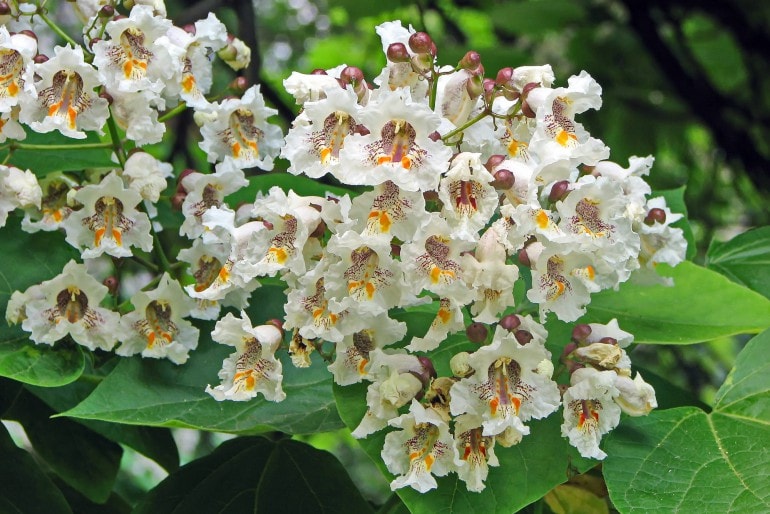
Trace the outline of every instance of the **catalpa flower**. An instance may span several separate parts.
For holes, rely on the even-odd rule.
[[[0,113],[7,113],[20,103],[20,99],[24,97],[35,98],[37,94],[34,85],[34,66],[33,59],[37,52],[37,41],[33,38],[21,33],[11,36],[5,25],[0,25]]]
[[[101,131],[109,115],[107,100],[98,96],[94,90],[101,85],[97,72],[85,62],[82,48],[62,47],[56,46],[54,57],[43,63],[35,66],[35,73],[41,77],[36,84],[38,97],[23,100],[20,116],[20,121],[30,126],[34,131],[44,133],[56,130],[71,138],[82,139],[86,137],[85,130]]]
[[[35,175],[29,170],[23,171],[12,166],[0,165],[0,227],[4,226],[9,212],[16,208],[40,207],[42,198],[42,191]]]
[[[494,452],[495,436],[483,436],[482,420],[477,416],[465,414],[456,417],[454,430],[455,438],[455,444],[458,454],[455,462],[457,474],[465,483],[468,490],[474,492],[481,492],[485,487],[484,482],[488,476],[489,466],[499,466],[499,462]]]
[[[469,356],[468,363],[475,372],[470,377],[462,379],[452,387],[450,407],[453,415],[467,413],[479,416],[483,421],[483,435],[497,435],[510,428],[523,435],[529,434],[529,428],[523,424],[530,419],[544,418],[556,410],[560,402],[558,387],[548,374],[542,374],[538,372],[541,361],[550,361],[550,353],[546,350],[541,337],[535,337],[525,345],[520,344],[514,334],[509,332],[498,325],[492,343],[481,348]],[[537,330],[533,330],[530,335],[537,336]]]
[[[564,413],[564,422],[561,427],[562,435],[568,438],[571,445],[577,448],[583,457],[599,459],[604,459],[607,455],[599,447],[602,436],[617,426],[619,422],[621,409],[614,400],[620,393],[615,386],[616,373],[612,371],[598,371],[592,368],[583,368],[575,371],[570,378],[571,385],[565,392],[563,397]]]
[[[29,333],[33,342],[51,345],[68,335],[77,343],[91,349],[111,350],[117,341],[119,314],[98,306],[109,290],[88,274],[84,265],[71,260],[65,266],[61,274],[54,278],[27,290],[24,294],[28,300],[24,308],[26,318],[22,322],[22,328]]]
[[[115,96],[125,92],[133,93],[143,91],[158,96],[181,66],[178,56],[183,50],[173,45],[166,36],[172,25],[169,20],[154,14],[151,7],[143,5],[135,5],[131,11],[129,17],[112,20],[106,24],[105,32],[110,37],[97,42],[93,45],[94,63],[110,93]]]
[[[354,198],[350,216],[356,223],[352,228],[360,232],[364,235],[375,236],[382,236],[389,241],[393,236],[405,241],[412,240],[420,227],[431,219],[425,208],[425,201],[422,193],[409,191],[400,188],[393,182],[389,180],[375,186],[372,191],[364,193]]]
[[[445,169],[453,151],[440,141],[434,141],[428,137],[440,127],[441,119],[424,104],[413,102],[404,88],[392,92],[383,92],[375,101],[371,101],[361,112],[361,123],[371,132],[365,136],[354,134],[348,137],[340,154],[341,166],[337,177],[344,183],[355,185],[377,185],[389,180],[407,191],[426,191],[436,189],[441,175]]]
[[[391,420],[390,425],[401,429],[387,434],[381,455],[389,471],[397,476],[390,484],[392,490],[410,486],[421,493],[438,487],[434,476],[444,476],[455,469],[455,461],[458,457],[454,442],[447,423],[431,408],[424,408],[418,401],[412,400],[409,412]]]
[[[450,298],[441,298],[439,301],[439,308],[424,337],[413,337],[410,343],[406,348],[411,351],[429,351],[435,349],[446,339],[448,335],[465,329],[462,307],[465,305]]]
[[[40,208],[26,208],[24,217],[21,225],[23,230],[30,233],[41,231],[56,231],[73,211],[68,202],[68,196],[71,190],[77,183],[65,175],[58,173],[51,173],[39,182],[42,193]]]
[[[326,90],[325,97],[315,102],[305,102],[303,111],[297,118],[288,133],[280,155],[290,161],[289,172],[295,174],[302,173],[312,178],[317,178],[329,173],[339,178],[340,152],[348,136],[354,133],[357,128],[360,109],[356,95],[351,88],[344,89],[335,83],[330,89]]]
[[[141,353],[143,357],[160,358],[167,358],[176,364],[182,364],[187,361],[189,351],[195,349],[198,343],[199,330],[183,318],[189,315],[195,303],[186,296],[178,282],[164,273],[157,288],[148,292],[140,291],[130,299],[135,310],[120,319],[120,335],[121,345],[116,349],[116,354],[127,356]]]
[[[207,386],[205,391],[218,401],[228,400],[239,401],[247,401],[262,393],[267,400],[277,402],[284,400],[286,396],[282,388],[282,364],[274,355],[282,340],[282,332],[275,325],[262,325],[254,327],[245,311],[241,311],[241,317],[237,318],[231,312],[218,321],[212,334],[212,339],[218,343],[236,347],[236,351],[223,361],[223,368],[218,374],[223,383],[213,388]]]
[[[85,186],[75,193],[74,198],[83,205],[83,208],[72,213],[63,224],[67,234],[66,241],[81,251],[83,258],[93,258],[106,253],[115,257],[128,257],[132,255],[130,247],[135,246],[149,252],[154,244],[150,232],[150,223],[148,215],[135,209],[141,201],[141,195],[132,189],[124,188],[122,179],[113,171],[98,184]]]
[[[202,220],[203,214],[209,209],[215,207],[222,207],[226,196],[248,185],[243,171],[231,162],[217,164],[215,174],[206,174],[195,172],[188,175],[182,179],[182,184],[187,193],[181,208],[185,218],[180,228],[180,234],[192,239],[201,235],[204,231]]]
[[[207,154],[209,162],[213,162],[230,160],[235,165],[240,168],[258,167],[267,171],[272,170],[274,157],[278,155],[283,138],[280,128],[267,122],[268,118],[276,114],[277,110],[266,107],[258,85],[249,88],[240,99],[227,99],[219,103],[211,104],[209,111],[217,116],[200,128],[203,140],[200,144],[201,149]]]

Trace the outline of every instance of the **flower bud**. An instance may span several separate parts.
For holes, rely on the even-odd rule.
[[[521,320],[516,314],[510,314],[505,316],[499,321],[499,325],[503,328],[509,331],[513,331],[514,330],[521,325]]]
[[[472,322],[466,329],[466,335],[470,342],[478,344],[482,344],[485,342],[488,335],[488,328],[483,323],[477,322]]]
[[[659,208],[652,208],[647,214],[644,220],[644,223],[649,226],[653,226],[656,222],[662,224],[664,224],[666,220],[666,214],[664,210]]]
[[[187,168],[182,171],[179,175],[177,179],[177,192],[184,193],[186,194],[187,192],[183,184],[183,179],[197,171],[191,168]]]
[[[610,345],[614,345],[617,346],[618,344],[618,340],[612,337],[606,336],[607,337],[602,337],[599,341],[599,343]]]
[[[483,68],[481,64],[481,57],[479,53],[475,51],[468,51],[463,58],[459,62],[457,67],[467,70],[471,72],[478,73],[480,68],[483,75]]]
[[[249,82],[247,78],[242,76],[238,76],[229,84],[228,89],[234,92],[239,92],[241,93],[246,91],[249,86]]]
[[[592,333],[591,327],[587,324],[578,324],[573,327],[572,334],[572,340],[576,342],[582,342],[586,340],[588,336]]]
[[[11,14],[11,9],[8,3],[3,1],[4,2],[0,2],[0,16],[6,16]]]
[[[507,67],[499,70],[496,77],[495,82],[498,86],[504,86],[509,83],[513,76],[513,68]]]
[[[117,277],[111,275],[104,279],[103,283],[108,289],[109,295],[116,296],[119,286],[119,282]]]
[[[429,54],[435,46],[430,36],[424,32],[416,32],[409,37],[408,42],[409,47],[414,53],[421,54]],[[435,55],[434,51],[433,55]]]
[[[98,16],[105,19],[112,18],[115,14],[115,8],[111,5],[108,4],[103,6],[102,7],[98,12]]]
[[[114,100],[112,96],[106,91],[101,91],[98,96],[108,101],[108,105],[112,105],[112,104]]]
[[[283,322],[283,320],[276,318],[266,320],[265,325],[270,325],[275,327],[280,331],[281,337],[281,339],[284,335]]]
[[[496,190],[503,191],[508,190],[512,188],[515,182],[515,177],[511,171],[506,169],[499,169],[494,174],[494,180],[490,183]]]
[[[525,330],[518,330],[513,334],[518,343],[522,345],[522,346],[526,345],[532,341],[533,335],[529,331]]]
[[[526,101],[523,101],[521,105],[521,110],[522,114],[528,118],[532,119],[536,118],[536,114],[529,105]]]
[[[245,68],[249,65],[251,57],[251,49],[240,39],[234,37],[228,36],[228,44],[217,52],[217,54],[229,67],[235,71]]]
[[[548,200],[550,203],[554,203],[558,201],[564,200],[570,191],[570,183],[567,179],[554,183],[549,193]]]
[[[182,206],[187,195],[187,193],[178,191],[172,196],[170,200],[171,204],[173,210],[180,211],[182,210]]]
[[[418,360],[422,366],[425,373],[429,378],[436,378],[437,376],[434,366],[432,362],[428,357],[424,356],[419,356]]]
[[[473,374],[474,370],[468,362],[469,354],[466,352],[459,352],[452,357],[450,361],[450,367],[454,375],[461,378],[467,377]]]
[[[340,73],[340,80],[345,84],[350,84],[357,85],[364,81],[364,75],[361,69],[357,67],[353,66],[346,66]]]
[[[531,268],[532,265],[531,262],[529,255],[528,255],[526,247],[525,247],[518,251],[517,258],[519,262],[519,263],[528,268]]]
[[[43,54],[38,54],[33,58],[33,62],[37,64],[41,64],[48,61],[49,57]]]
[[[403,43],[396,42],[389,45],[389,46],[386,52],[387,59],[392,62],[397,63],[410,62],[411,56],[407,48]]]
[[[499,154],[494,154],[489,157],[484,165],[484,166],[489,172],[493,172],[495,168],[501,164],[502,162],[506,160],[506,156]]]

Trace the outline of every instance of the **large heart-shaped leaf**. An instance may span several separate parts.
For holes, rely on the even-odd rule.
[[[605,323],[616,317],[623,330],[634,334],[635,342],[657,344],[691,344],[742,333],[757,333],[770,326],[770,300],[750,290],[731,281],[720,274],[689,262],[684,262],[673,268],[662,267],[665,275],[674,278],[673,288],[660,285],[646,286],[629,283],[622,284],[619,291],[609,290],[594,294],[583,321]]]
[[[217,374],[224,360],[233,350],[210,340],[211,324],[207,324],[201,332],[200,347],[192,353],[188,362],[180,367],[169,362],[137,357],[123,359],[83,402],[62,414],[75,418],[154,426],[197,428],[207,430],[237,433],[257,433],[267,430],[278,430],[290,433],[310,433],[336,429],[343,426],[337,414],[331,389],[331,376],[318,358],[309,369],[296,369],[282,351],[284,377],[283,386],[287,399],[279,403],[267,401],[261,396],[246,402],[218,402],[205,392],[206,384],[218,384]]]
[[[32,514],[73,514],[60,490],[52,482],[29,454],[15,445],[4,425],[0,424],[0,460],[3,464],[0,468],[0,512]]]
[[[21,231],[18,217],[9,217],[6,227],[0,229],[0,253],[3,264],[0,274],[0,316],[4,317],[9,299],[13,292],[19,290],[24,291],[30,286],[52,278],[59,274],[68,261],[79,256],[79,252],[67,244],[61,233],[39,232],[31,235]],[[73,381],[82,373],[85,365],[84,354],[79,345],[58,343],[54,346],[36,345],[29,340],[26,333],[18,326],[11,327],[0,322],[0,375],[30,384],[51,387],[63,385]]]
[[[770,377],[770,361],[767,357],[767,349],[770,345],[770,331],[766,331],[751,340],[738,356],[735,367],[717,393],[714,409],[710,414],[692,406],[653,412],[647,417],[626,419],[610,436],[606,445],[609,456],[604,464],[604,473],[613,503],[622,513],[648,512],[770,512]]]
[[[262,437],[241,437],[225,442],[209,455],[184,466],[161,482],[134,510],[134,514],[146,514],[162,512],[172,514],[195,512],[218,513],[235,512],[345,512],[366,514],[373,512],[336,458],[329,453],[290,439],[272,441]]]
[[[713,241],[707,252],[707,267],[723,274],[732,280],[770,298],[770,227],[761,227],[741,234],[724,243]]]

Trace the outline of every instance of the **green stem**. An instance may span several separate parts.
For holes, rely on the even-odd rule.
[[[157,273],[159,270],[158,266],[151,262],[137,255],[131,255],[131,259],[152,271],[152,272]]]
[[[16,142],[6,146],[12,150],[23,150],[46,151],[79,150],[109,148],[113,146],[113,143],[109,142],[93,143],[71,144],[51,144],[53,145],[18,143]],[[2,150],[6,148],[0,148]]]
[[[452,130],[446,134],[441,137],[442,141],[447,142],[456,135],[462,133],[466,129],[479,121],[488,115],[490,113],[485,109],[477,115],[466,122],[462,125]]]
[[[164,272],[171,272],[171,265],[164,251],[159,238],[157,234],[151,224],[151,231],[153,238],[153,246],[156,254],[160,262],[160,269]]]
[[[110,108],[110,115],[107,119],[107,124],[111,139],[111,145],[118,160],[122,168],[125,168],[126,156],[119,137],[117,126]]]
[[[39,9],[37,13],[36,13],[53,31],[74,48],[80,46],[77,42],[68,35],[45,14],[44,9]]]
[[[180,104],[158,117],[158,122],[163,123],[168,120],[182,113],[187,107],[186,102],[181,102]]]

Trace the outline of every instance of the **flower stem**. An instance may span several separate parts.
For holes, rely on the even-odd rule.
[[[39,9],[36,14],[60,37],[74,48],[80,46],[75,40],[68,35],[55,23],[47,16],[44,9]]]
[[[73,144],[54,144],[50,145],[42,144],[31,144],[14,142],[5,147],[11,149],[11,151],[18,150],[51,151],[74,150],[81,150],[92,149],[109,148],[113,146],[112,142],[91,143]],[[0,148],[1,150],[6,148]]]
[[[188,107],[184,101],[177,105],[177,106],[158,117],[158,122],[163,123],[168,120],[178,115],[183,112]]]
[[[120,140],[117,128],[117,126],[110,108],[110,115],[107,119],[107,124],[111,139],[112,140],[111,145],[118,160],[122,168],[125,168],[126,156]]]
[[[479,121],[488,115],[490,113],[485,109],[477,115],[455,129],[452,130],[440,138],[446,143],[454,136],[461,133],[466,129]]]

